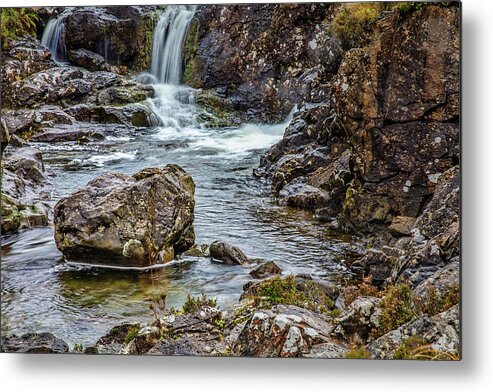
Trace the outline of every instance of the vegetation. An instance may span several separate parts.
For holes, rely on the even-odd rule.
[[[400,347],[394,353],[393,359],[425,360],[460,360],[460,356],[458,352],[448,352],[434,349],[426,340],[418,336],[407,338]]]
[[[414,303],[413,292],[411,288],[408,284],[402,283],[402,284],[391,286],[387,289],[380,304],[381,308],[380,323],[380,332],[384,334],[395,329],[409,321],[416,316]]]
[[[127,334],[124,339],[125,344],[127,344],[129,343],[137,336],[140,329],[140,327],[139,325],[135,325],[130,328]]]
[[[7,47],[9,39],[16,39],[24,35],[35,35],[36,31],[36,23],[39,17],[28,8],[2,8],[0,12],[1,12],[0,24],[3,49]]]
[[[75,343],[74,346],[74,351],[77,352],[81,352],[81,354],[84,350],[84,349],[83,345],[79,343]]]
[[[456,304],[460,302],[460,289],[459,284],[448,287],[442,295],[440,295],[439,291],[432,287],[429,288],[425,297],[427,301],[421,300],[417,300],[417,306],[420,312],[428,315],[433,316],[440,313]]]
[[[365,347],[361,347],[357,348],[353,348],[349,351],[346,353],[345,358],[352,359],[367,359],[371,358],[371,355],[368,350],[367,351]]]
[[[200,307],[205,306],[216,307],[218,302],[214,299],[207,298],[205,294],[201,294],[203,295],[196,297],[196,298],[190,295],[188,295],[186,300],[182,308],[183,313],[188,313],[193,312],[199,309]]]
[[[326,292],[322,286],[313,281],[309,281],[297,283],[293,274],[286,277],[276,277],[260,282],[254,291],[254,295],[251,295],[260,307],[269,307],[280,304],[299,306],[313,311],[325,313],[330,313],[334,306],[334,302]]]
[[[331,24],[331,33],[340,39],[345,49],[364,46],[367,39],[368,31],[369,27],[385,9],[389,7],[389,3],[373,2],[364,2],[362,3],[356,3],[344,4],[341,10],[335,16]]]

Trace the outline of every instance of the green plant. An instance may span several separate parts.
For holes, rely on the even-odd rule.
[[[128,332],[124,339],[125,344],[127,344],[129,343],[137,336],[140,329],[140,326],[136,325],[131,327]]]
[[[420,299],[416,300],[417,306],[420,312],[428,315],[433,316],[442,312],[448,309],[456,304],[460,302],[460,288],[458,283],[447,288],[442,295],[435,287],[430,287],[427,291],[427,295],[425,296],[425,300]]]
[[[352,359],[367,359],[371,358],[371,355],[365,347],[361,347],[357,348],[353,348],[348,351],[345,356],[345,358]]]
[[[24,35],[35,35],[36,31],[36,23],[39,17],[28,8],[1,8],[0,26],[3,48],[7,48],[9,39],[16,39]]]
[[[331,23],[331,27],[330,32],[335,36],[339,38],[346,49],[363,46],[367,38],[368,30],[371,23],[375,21],[388,4],[377,2],[362,2],[358,3],[344,4],[341,10],[335,16]]]
[[[429,342],[424,339],[423,337],[419,336],[413,336],[403,341],[403,344],[398,347],[393,356],[394,359],[409,359],[412,354],[412,352],[418,348],[428,344]]]
[[[83,352],[84,350],[84,348],[82,344],[76,343],[74,345],[74,351],[77,352]]]
[[[411,288],[408,284],[402,283],[397,285],[388,287],[380,303],[381,313],[379,318],[380,326],[380,333],[384,334],[397,328],[410,320],[416,316],[413,292]]]
[[[200,307],[205,306],[216,307],[218,302],[214,299],[207,298],[205,294],[201,294],[203,295],[196,297],[196,298],[190,295],[188,295],[186,300],[182,308],[183,313],[188,313],[193,312],[199,309]]]
[[[166,299],[167,295],[166,292],[162,291],[148,299],[152,303],[150,303],[149,307],[153,312],[155,321],[159,319],[159,315],[164,315],[166,310]]]

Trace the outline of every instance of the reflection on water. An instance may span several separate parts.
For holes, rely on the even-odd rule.
[[[286,124],[260,126],[251,124],[229,129],[203,129],[184,115],[176,126],[134,131],[120,126],[115,129],[109,124],[106,141],[81,145],[72,143],[38,144],[44,152],[46,166],[53,174],[56,187],[53,194],[55,200],[79,188],[104,171],[116,171],[131,174],[143,168],[174,163],[181,165],[193,176],[196,186],[195,230],[198,244],[221,240],[239,246],[248,256],[276,261],[286,273],[307,273],[319,279],[332,282],[344,272],[344,267],[335,260],[339,254],[339,244],[351,240],[334,234],[324,225],[313,220],[310,214],[292,210],[274,205],[265,186],[252,178],[252,169],[257,166],[261,152],[281,138]],[[167,292],[167,306],[180,307],[188,294],[197,295],[203,293],[216,298],[221,307],[238,300],[244,284],[250,280],[249,267],[220,265],[205,258],[189,258],[175,262],[155,271],[120,271],[69,265],[64,263],[54,243],[52,228],[41,228],[2,238],[2,328],[16,334],[32,331],[50,331],[70,343],[91,344],[114,325],[124,321],[148,321],[152,316],[147,299],[163,290]],[[180,104],[179,113],[186,113],[186,104]]]

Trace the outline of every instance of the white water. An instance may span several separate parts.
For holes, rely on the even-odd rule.
[[[178,85],[180,83],[182,70],[182,51],[185,36],[195,11],[195,6],[176,5],[168,7],[158,23],[154,31],[151,73],[156,76],[159,83]]]
[[[64,62],[67,60],[67,53],[66,49],[64,36],[65,30],[65,17],[61,17],[56,19],[50,19],[47,24],[43,32],[41,40],[42,44],[49,48],[53,58],[57,63]]]

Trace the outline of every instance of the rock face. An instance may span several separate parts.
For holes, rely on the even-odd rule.
[[[364,233],[390,230],[395,237],[408,236],[414,220],[421,215],[434,194],[439,176],[459,163],[459,10],[456,6],[442,7],[430,5],[407,13],[391,12],[383,15],[372,24],[368,45],[363,48],[352,48],[335,57],[327,56],[299,78],[299,84],[304,86],[298,94],[298,108],[281,141],[270,149],[262,159],[256,175],[271,180],[273,193],[281,204],[315,211],[316,215],[325,218],[337,218],[342,227],[353,232]],[[330,37],[331,43],[337,42],[337,38]]]
[[[173,260],[175,254],[185,251],[194,244],[193,220],[194,216],[194,181],[183,169],[175,165],[169,165],[163,168],[153,168],[145,169],[131,176],[120,174],[106,173],[89,182],[86,187],[59,201],[55,207],[54,218],[56,244],[68,261],[131,267],[144,267]]]
[[[247,120],[266,121],[280,121],[289,113],[296,100],[297,80],[305,69],[313,67],[325,53],[323,48],[330,19],[337,5],[329,4],[250,4],[248,5],[210,5],[199,7],[185,46],[185,61],[184,82],[198,88],[209,89],[214,91],[231,102],[235,110],[245,112]]]
[[[65,17],[65,42],[68,50],[86,49],[102,56],[105,61],[113,65],[124,65],[135,71],[142,71],[150,68],[150,59],[152,48],[152,38],[153,30],[158,18],[157,7],[151,6],[122,6],[118,7],[87,7],[75,9],[68,12]]]
[[[69,349],[68,345],[62,340],[50,333],[29,333],[18,337],[16,335],[6,338],[2,338],[2,342],[1,347],[3,352],[34,353],[66,353]]]

